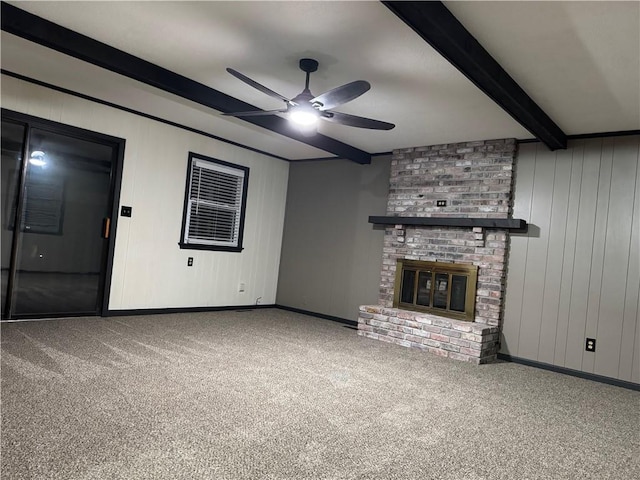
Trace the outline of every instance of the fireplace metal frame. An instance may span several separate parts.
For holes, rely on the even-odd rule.
[[[473,321],[475,317],[475,304],[477,284],[478,267],[471,264],[463,264],[397,259],[393,307],[402,309],[428,313],[455,319],[467,321]],[[418,279],[420,272],[431,272],[434,279],[436,273],[448,274],[447,308],[429,307],[417,304]],[[452,274],[467,277],[464,312],[450,310]],[[400,302],[403,274],[404,269],[417,271],[413,287],[413,303]],[[431,281],[430,302],[433,303],[435,283]]]

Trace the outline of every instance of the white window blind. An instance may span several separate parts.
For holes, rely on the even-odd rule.
[[[20,223],[23,232],[49,234],[62,234],[64,198],[64,179],[60,176],[38,171],[38,169],[31,169],[27,172],[23,211]],[[16,198],[11,203],[10,223],[8,227],[12,230],[15,226]],[[17,172],[12,175],[15,180],[14,185],[17,185]]]
[[[188,199],[186,211],[186,225],[183,242],[189,244],[236,247],[239,245],[245,177],[245,170],[194,158],[191,163]]]

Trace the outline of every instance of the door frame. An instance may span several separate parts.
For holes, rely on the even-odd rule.
[[[25,137],[22,154],[21,173],[18,183],[18,207],[22,204],[25,186],[23,180],[31,128],[36,128],[50,132],[108,145],[113,147],[113,155],[110,179],[108,206],[111,220],[107,248],[102,251],[99,293],[101,297],[97,314],[102,317],[107,313],[111,289],[112,274],[118,218],[125,146],[125,139],[57,122],[2,108],[0,112],[2,119],[25,125]],[[9,279],[7,287],[9,295],[14,280],[17,251],[15,243],[23,233],[16,227],[13,240]],[[15,320],[23,318],[53,318],[62,316],[66,317],[73,316],[72,314],[57,315],[53,314],[45,314],[9,316],[4,319],[5,311],[1,320]],[[16,226],[19,225],[18,218],[20,209],[16,207]],[[11,304],[11,300],[7,294],[7,304]],[[84,316],[87,314],[79,314],[76,316]]]

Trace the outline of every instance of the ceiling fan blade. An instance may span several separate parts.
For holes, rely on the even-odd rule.
[[[322,112],[321,118],[326,121],[339,124],[362,128],[380,130],[390,130],[396,126],[391,123],[376,120],[337,112]]]
[[[241,112],[235,112],[223,113],[220,115],[227,116],[234,116],[238,117],[243,116],[257,116],[274,115],[280,113],[284,113],[288,110],[284,109],[285,110],[268,110],[266,111],[260,110]]]
[[[253,80],[239,72],[231,68],[225,69],[231,74],[242,81],[262,92],[272,97],[283,101],[290,104],[290,100],[282,95],[268,88]]]
[[[311,104],[321,104],[319,108],[322,111],[332,109],[350,101],[358,97],[370,89],[370,85],[367,81],[359,80],[335,88],[322,94],[321,94],[310,100]]]

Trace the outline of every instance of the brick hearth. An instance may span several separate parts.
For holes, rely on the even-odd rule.
[[[386,228],[383,252],[379,305],[360,307],[358,334],[409,347],[420,348],[441,356],[478,363],[494,360],[497,351],[502,317],[506,259],[509,239],[508,230],[482,228],[409,226],[400,224]],[[409,217],[510,218],[512,204],[512,175],[516,146],[515,139],[505,139],[395,150],[392,158],[387,215]],[[479,266],[474,322],[464,322],[422,313],[405,311],[392,308],[397,258],[417,260],[469,263]],[[436,207],[436,200],[447,200],[447,207]]]
[[[360,310],[358,330],[361,335],[404,346],[422,349],[437,355],[478,364],[487,362],[495,359],[499,331],[497,327],[474,322],[469,322],[440,317],[435,315],[378,306],[361,306]]]

